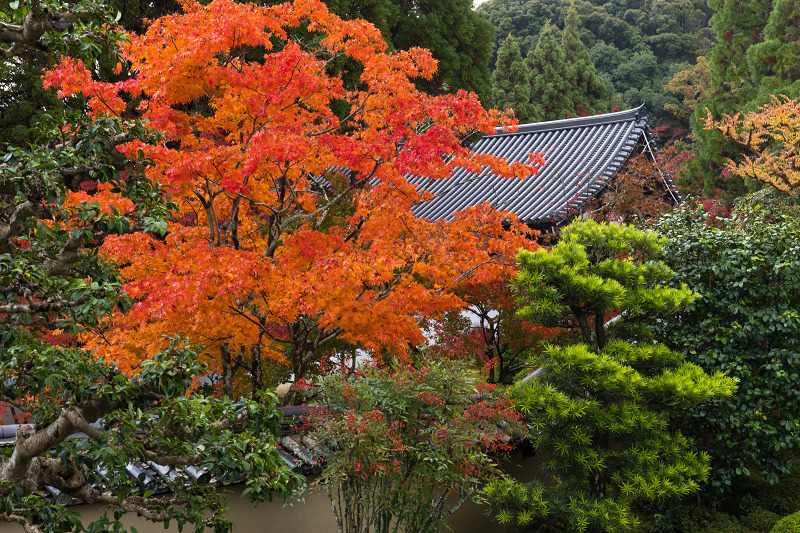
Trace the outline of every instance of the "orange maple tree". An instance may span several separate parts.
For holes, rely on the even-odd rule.
[[[142,118],[164,138],[158,144],[135,140],[120,147],[130,158],[149,158],[148,177],[170,189],[179,208],[163,236],[140,232],[107,239],[101,250],[120,266],[135,306],[112,317],[107,330],[84,340],[100,354],[132,367],[165,345],[164,335],[182,334],[204,345],[212,370],[222,375],[226,394],[236,371],[260,389],[263,357],[289,364],[296,380],[310,373],[336,340],[373,352],[401,354],[408,344],[423,342],[420,320],[463,305],[455,290],[466,279],[491,281],[508,277],[519,246],[532,247],[528,229],[485,205],[455,215],[450,222],[431,222],[415,217],[411,208],[428,197],[409,182],[412,175],[440,180],[458,167],[519,177],[535,173],[541,158],[524,165],[473,153],[463,141],[471,132],[491,133],[512,123],[503,113],[484,111],[474,93],[430,97],[414,88],[413,77],[431,78],[437,64],[423,48],[389,54],[378,30],[364,20],[342,21],[317,0],[301,0],[268,8],[216,0],[205,6],[188,0],[183,3],[185,13],[156,19],[143,36],[132,35],[122,52],[133,76],[119,83],[95,82],[83,64],[67,59],[46,75],[46,83],[59,88],[61,95],[82,94],[96,116],[128,114],[136,101]],[[358,68],[356,83],[347,87],[341,65]]]

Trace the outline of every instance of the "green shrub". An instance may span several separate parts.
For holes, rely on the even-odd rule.
[[[750,511],[742,520],[745,525],[755,531],[762,532],[770,531],[780,519],[779,515],[769,510],[758,507]]]
[[[700,507],[694,507],[687,515],[683,522],[683,527],[681,531],[685,533],[745,533],[747,531],[735,516],[717,510]]]
[[[699,294],[678,319],[668,315],[656,323],[657,337],[673,349],[687,354],[687,360],[701,366],[709,373],[720,372],[739,381],[738,393],[724,402],[704,406],[679,419],[681,431],[703,443],[702,450],[710,454],[716,467],[709,487],[718,494],[729,491],[735,479],[742,479],[751,472],[758,473],[773,484],[789,473],[792,455],[800,448],[800,390],[797,386],[800,353],[800,228],[788,218],[773,221],[774,213],[762,216],[760,205],[755,205],[738,213],[736,218],[716,220],[719,227],[711,226],[702,211],[687,208],[661,220],[661,228],[667,239],[665,260],[676,273],[677,278]]]
[[[733,393],[736,381],[719,374],[709,375],[697,366],[684,361],[684,355],[649,340],[648,324],[681,310],[695,295],[685,288],[669,288],[674,273],[661,261],[663,241],[652,232],[643,232],[632,227],[584,221],[572,223],[562,231],[560,240],[551,250],[521,251],[518,257],[520,272],[514,283],[524,305],[519,316],[548,327],[563,327],[577,331],[582,344],[551,346],[532,358],[532,366],[546,369],[540,377],[513,386],[508,395],[529,421],[529,438],[547,459],[546,470],[553,477],[547,485],[526,487],[527,494],[490,487],[493,510],[500,520],[525,524],[564,523],[570,532],[603,531],[617,533],[635,529],[640,521],[633,503],[682,498],[697,491],[710,470],[707,455],[694,453],[691,442],[670,426],[669,409],[687,409],[708,405]]]
[[[796,533],[800,532],[800,511],[791,515],[785,517],[778,521],[773,528],[770,533]]]
[[[800,469],[796,463],[792,467],[790,475],[782,479],[780,483],[771,487],[772,498],[768,507],[781,514],[788,512],[800,511]]]

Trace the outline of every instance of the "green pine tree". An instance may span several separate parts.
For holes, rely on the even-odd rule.
[[[600,77],[590,57],[587,49],[579,37],[579,17],[573,3],[567,12],[564,29],[562,33],[562,44],[568,69],[570,82],[572,86],[571,99],[575,105],[578,114],[582,114],[578,106],[582,107],[588,115],[609,110],[608,100],[613,92],[606,81]]]
[[[438,63],[438,69],[431,80],[417,80],[418,87],[430,94],[452,93],[462,89],[477,93],[483,102],[491,99],[491,74],[488,66],[494,39],[494,28],[490,22],[472,9],[472,0],[385,0],[399,8],[399,14],[389,29],[392,47],[404,50],[413,47],[428,48]]]
[[[717,0],[708,3],[718,11],[711,19],[711,24],[718,39],[709,56],[713,85],[718,101],[738,100],[743,91],[746,98],[752,87],[749,82],[749,73],[748,64],[744,59],[750,46],[760,42],[771,10],[773,0]]]
[[[535,49],[529,52],[525,60],[531,87],[531,120],[536,121],[555,120],[567,118],[575,115],[575,106],[571,98],[571,76],[566,62],[563,48],[556,39],[554,27],[548,21],[540,33]]]
[[[741,150],[717,131],[705,130],[703,121],[709,111],[717,118],[724,113],[732,114],[741,111],[754,110],[757,104],[759,88],[753,81],[748,60],[749,50],[763,41],[764,31],[772,8],[773,0],[717,0],[708,3],[717,11],[710,21],[718,42],[708,56],[711,75],[711,99],[703,105],[698,106],[691,120],[693,133],[697,140],[696,147],[697,157],[690,161],[685,175],[679,183],[692,192],[701,192],[707,196],[716,196],[721,189],[723,200],[729,201],[753,189],[757,184],[749,184],[740,178],[725,176],[723,170],[728,159],[737,159],[741,157]],[[767,103],[769,99],[763,94],[761,104]]]
[[[519,122],[528,122],[531,118],[530,93],[531,89],[527,70],[520,52],[519,43],[510,33],[498,51],[496,66],[492,79],[492,89],[494,106],[500,110],[513,109]]]
[[[602,224],[589,220],[574,223],[563,230],[560,241],[550,250],[522,251],[518,257],[521,271],[515,282],[524,306],[520,312],[523,317],[549,327],[559,326],[574,330],[580,343],[548,347],[532,363],[545,372],[516,386],[509,392],[529,422],[529,437],[545,458],[552,483],[519,485],[503,481],[489,486],[487,493],[499,518],[525,523],[535,521],[558,530],[620,532],[634,529],[637,522],[633,503],[685,496],[698,490],[699,484],[710,472],[708,457],[692,451],[692,442],[671,427],[670,415],[732,395],[736,381],[720,374],[708,375],[699,367],[684,360],[684,355],[652,341],[650,326],[659,317],[672,315],[695,298],[687,287],[670,288],[673,273],[660,259],[664,242],[653,233],[627,226]]]
[[[792,98],[800,97],[800,25],[800,0],[775,0],[764,34],[764,42],[753,44],[747,49],[747,63],[753,84],[758,88],[757,100],[759,104],[767,103],[766,97],[771,94],[775,95],[782,94]]]

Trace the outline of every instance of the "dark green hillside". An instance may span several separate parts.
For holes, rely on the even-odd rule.
[[[714,43],[714,35],[707,23],[712,12],[704,0],[613,0],[609,2],[558,0],[490,0],[478,8],[496,27],[498,38],[503,39],[510,34],[517,38],[523,55],[535,48],[538,36],[547,21],[563,31],[570,5],[574,5],[578,20],[578,34],[598,72],[629,107],[646,102],[651,115],[660,119],[671,117],[664,109],[665,104],[678,104],[676,96],[665,92],[663,88],[677,72],[691,68],[697,57],[707,54]]]

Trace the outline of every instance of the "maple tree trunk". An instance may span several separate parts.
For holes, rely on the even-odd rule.
[[[356,372],[357,368],[358,359],[356,350],[353,350],[351,364],[350,369],[350,373],[354,374]]]
[[[251,345],[251,370],[253,399],[256,400],[256,393],[264,389],[261,358],[261,350],[260,341]]]
[[[230,356],[230,343],[223,343],[220,347],[221,360],[222,364],[223,390],[223,395],[229,398],[233,398],[233,368]]]

